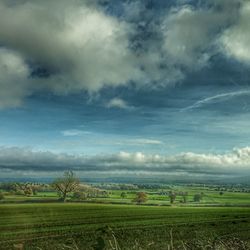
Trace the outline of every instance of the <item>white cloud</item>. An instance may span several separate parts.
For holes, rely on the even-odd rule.
[[[163,19],[159,18],[157,22],[152,21],[152,13],[147,13],[144,4],[140,3],[124,5],[127,10],[126,17],[120,19],[107,14],[97,3],[99,1],[79,0],[69,1],[65,0],[21,1],[12,1],[0,0],[0,44],[8,49],[9,56],[16,57],[16,65],[8,65],[9,73],[3,72],[0,87],[2,93],[0,103],[0,107],[10,107],[20,105],[25,97],[31,95],[35,92],[43,90],[59,94],[66,94],[84,91],[91,93],[98,91],[105,87],[115,87],[135,82],[137,86],[150,88],[169,85],[183,80],[187,72],[194,71],[207,65],[211,56],[218,52],[218,45],[224,44],[226,53],[242,61],[250,61],[250,53],[248,47],[250,39],[248,27],[249,2],[244,2],[239,12],[238,4],[241,0],[223,0],[211,1],[210,7],[199,8],[183,3],[178,7],[171,9]],[[126,108],[130,107],[123,99],[115,98],[106,105],[111,107]],[[141,27],[150,29],[150,36],[144,37],[141,33],[137,34],[138,23],[134,20],[140,21]],[[46,72],[45,77],[30,77],[34,69],[31,67],[37,67]],[[4,69],[4,60],[8,60],[4,54],[0,63],[0,74]],[[137,42],[142,45],[143,50],[131,49]],[[136,15],[141,17],[136,19]],[[147,27],[145,23],[150,23]],[[139,41],[130,41],[134,39]],[[222,35],[221,39],[217,39]]]
[[[206,65],[210,58],[215,52],[217,40],[217,37],[226,25],[228,25],[235,20],[238,10],[237,5],[237,1],[220,1],[220,11],[216,10],[215,5],[213,8],[201,9],[194,8],[190,5],[186,5],[172,9],[166,18],[162,28],[165,37],[164,48],[170,61],[175,65],[183,66],[190,70],[196,70]]]
[[[232,98],[246,95],[250,95],[250,90],[242,90],[240,91],[236,91],[232,92],[224,93],[209,97],[203,99],[198,101],[191,105],[187,107],[182,109],[181,111],[185,111],[194,109],[202,107],[205,105],[213,103],[221,102]]]
[[[22,102],[24,97],[29,94],[29,92],[33,86],[29,86],[27,80],[29,74],[29,70],[25,63],[20,55],[11,51],[1,48],[0,49],[0,108],[10,107],[14,107],[19,106]]]
[[[138,144],[143,144],[141,145],[145,144],[158,145],[162,144],[162,142],[158,140],[151,139],[147,139],[142,138],[138,139],[134,139],[130,141],[133,143]]]
[[[84,1],[59,1],[54,0],[50,1],[26,1],[14,4],[8,4],[4,1],[0,1],[0,41],[1,45],[9,48],[9,50],[18,52],[23,62],[28,61],[39,66],[48,71],[49,76],[45,79],[36,79],[35,83],[38,88],[64,94],[85,90],[90,92],[97,91],[106,86],[117,86],[125,84],[131,79],[136,80],[141,79],[141,72],[137,63],[136,57],[128,48],[129,44],[128,35],[130,31],[129,25],[111,16],[106,15],[101,9],[94,5],[84,3]],[[28,67],[26,64],[27,72],[20,77],[25,79],[28,87],[23,89],[24,96],[32,93],[32,89],[33,81],[29,77]],[[13,79],[12,85],[18,88],[18,83]]]
[[[85,131],[76,129],[71,129],[67,130],[61,131],[62,135],[65,136],[80,136],[88,134],[90,134],[90,133],[89,131]]]
[[[142,138],[139,138],[135,139],[127,139],[127,140],[125,139],[117,143],[117,144],[122,145],[135,145],[139,146],[148,145],[159,145],[163,144],[163,142],[158,140],[152,139]]]
[[[133,107],[129,105],[128,104],[126,101],[120,98],[114,98],[110,100],[106,105],[107,108],[112,108],[127,109],[132,109]]]
[[[249,27],[250,19],[250,4],[248,1],[244,1],[241,6],[238,20],[237,21],[234,25],[230,27],[225,31],[221,37],[221,41],[223,48],[222,48],[227,54],[227,55],[231,56],[236,59],[243,62],[250,63],[250,50],[249,46],[250,42],[250,31]]]

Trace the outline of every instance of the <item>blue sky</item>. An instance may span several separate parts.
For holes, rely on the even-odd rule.
[[[0,154],[0,166],[3,170],[3,175],[47,173],[48,167],[56,172],[58,161],[67,169],[74,162],[71,157],[78,158],[77,170],[85,175],[96,172],[105,175],[117,173],[121,176],[141,172],[145,174],[167,172],[173,168],[177,174],[181,170],[183,174],[198,174],[193,168],[202,169],[213,168],[210,173],[237,174],[249,171],[250,155],[249,143],[250,139],[250,92],[249,83],[250,51],[248,47],[250,36],[248,23],[250,7],[248,1],[213,1],[206,3],[199,1],[71,1],[10,1],[0,0],[0,137],[1,141]],[[102,168],[98,159],[107,162],[107,166]],[[68,165],[60,160],[66,153]],[[11,152],[16,152],[20,159],[11,156]],[[20,167],[32,164],[33,168]],[[40,162],[33,161],[39,155]],[[146,169],[138,168],[143,163]]]

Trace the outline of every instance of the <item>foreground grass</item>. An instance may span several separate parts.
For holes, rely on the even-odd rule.
[[[104,249],[100,247],[106,243],[106,241],[110,243],[115,240],[121,249],[167,249],[167,246],[173,244],[177,247],[185,245],[186,250],[190,244],[197,244],[192,242],[199,240],[209,241],[213,245],[216,241],[235,237],[245,242],[249,242],[250,234],[250,208],[238,208],[234,207],[230,208],[225,207],[199,208],[163,207],[155,207],[124,205],[78,204],[71,203],[58,204],[24,204],[0,205],[0,249],[15,249],[14,246],[18,247],[20,243],[26,249],[64,249],[65,246],[72,249]],[[199,249],[190,247],[189,249]]]

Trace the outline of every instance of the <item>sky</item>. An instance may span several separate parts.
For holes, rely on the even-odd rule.
[[[78,176],[121,177],[137,176],[142,177],[191,178],[232,178],[236,176],[250,176],[250,89],[249,85],[250,73],[250,0],[213,0],[209,1],[179,0],[122,0],[0,0],[0,173],[3,178],[18,176],[52,176],[57,175],[68,169],[75,170]]]

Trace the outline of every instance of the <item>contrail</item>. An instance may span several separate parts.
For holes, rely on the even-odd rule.
[[[241,90],[243,91],[238,91],[226,93],[219,94],[211,97],[208,97],[199,101],[195,102],[194,104],[180,110],[182,111],[193,110],[191,109],[199,108],[207,104],[217,102],[215,101],[220,101],[222,99],[229,99],[237,96],[246,95],[250,95],[250,90]]]

